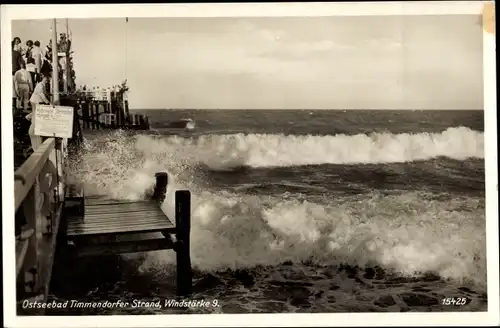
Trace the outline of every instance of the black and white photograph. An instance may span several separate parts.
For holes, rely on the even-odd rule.
[[[2,6],[2,146],[4,301],[6,324],[12,327],[143,326],[294,325],[499,324],[497,148],[493,2],[456,2],[308,3],[256,4],[167,4]]]

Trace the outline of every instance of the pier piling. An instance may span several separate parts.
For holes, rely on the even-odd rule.
[[[189,190],[177,190],[175,193],[175,210],[176,232],[177,244],[174,250],[176,251],[177,267],[177,296],[186,296],[192,293],[192,272],[190,256],[190,238],[191,216],[191,195]]]
[[[99,111],[100,107],[100,103],[98,101],[95,105],[95,113],[94,120],[96,129],[99,130],[100,128]]]
[[[176,252],[177,270],[177,296],[186,296],[192,293],[192,272],[190,254],[190,239],[191,217],[191,195],[189,190],[177,190],[175,193],[175,234],[171,234],[167,232],[163,234],[172,241],[174,251]],[[159,172],[155,174],[156,182],[152,198],[161,205],[165,199],[167,190],[168,180],[168,173],[164,172]]]
[[[162,203],[166,196],[167,187],[168,183],[168,173],[164,172],[159,172],[155,174],[156,182],[156,184],[154,189],[154,193],[152,197],[152,198],[160,204]]]
[[[96,129],[95,118],[95,104],[96,103],[92,102],[90,104],[90,118],[91,120],[90,125],[92,129]]]
[[[88,101],[85,101],[83,105],[82,114],[83,118],[83,122],[84,128],[90,128],[90,124],[89,119],[90,118],[89,111],[89,107],[90,105]]]

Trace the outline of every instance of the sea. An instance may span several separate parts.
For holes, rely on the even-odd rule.
[[[58,263],[55,268],[51,298],[59,301],[72,300],[85,303],[127,302],[127,306],[106,306],[49,310],[48,315],[103,314],[235,313],[293,313],[487,311],[485,213],[484,110],[306,110],[143,110],[134,112],[147,114],[151,123],[151,131],[86,131],[84,145],[70,166],[72,178],[83,184],[86,194],[133,200],[144,198],[154,185],[156,172],[169,172],[169,184],[162,210],[173,219],[174,190],[188,189],[192,196],[191,259],[194,272],[193,293],[189,298],[176,298],[175,252],[159,251],[82,260],[72,264]],[[170,122],[189,118],[193,121],[186,129],[169,128]],[[169,300],[190,300],[199,304],[168,303]]]

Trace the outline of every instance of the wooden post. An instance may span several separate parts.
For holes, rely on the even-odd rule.
[[[93,102],[92,115],[93,128],[94,130],[97,129],[96,118],[97,106],[97,102]]]
[[[82,125],[80,119],[81,121],[81,115],[79,115],[76,109],[74,115],[74,120],[73,124],[74,128],[73,133],[73,137],[69,139],[69,142],[72,143],[76,142],[76,144],[78,144],[83,141],[81,131]],[[77,109],[80,108],[82,112],[81,112],[83,115],[83,107],[82,107],[80,102],[78,102],[78,104],[73,108]]]
[[[118,101],[116,104],[115,110],[116,114],[115,112],[116,122],[117,128],[121,127],[120,124],[120,109]]]
[[[90,111],[90,121],[91,129],[95,129],[95,123],[94,118],[95,120],[95,101],[93,100],[91,104]]]
[[[52,84],[53,102],[55,105],[59,105],[59,59],[58,55],[57,34],[56,28],[57,26],[57,20],[53,18],[52,37],[52,45],[51,43],[52,50]]]
[[[177,190],[175,193],[175,210],[176,232],[177,246],[173,249],[176,251],[177,265],[177,296],[186,296],[192,293],[192,272],[190,256],[190,249],[191,203],[191,196],[189,190]]]
[[[167,187],[168,183],[168,173],[164,172],[159,172],[155,174],[156,182],[156,184],[154,189],[154,193],[152,198],[158,202],[160,204],[162,204],[166,196]]]
[[[65,66],[65,73],[64,88],[64,92],[67,93],[68,91],[68,87],[69,81],[71,77],[70,70],[70,64],[69,66],[70,60],[70,51],[69,47],[68,47],[65,53],[66,57]],[[69,46],[69,35],[68,20],[66,17],[66,41],[68,46]]]
[[[176,251],[177,267],[177,294],[180,296],[186,296],[192,293],[192,272],[190,256],[190,231],[191,221],[190,217],[191,213],[191,196],[189,190],[178,190],[175,194],[175,219],[176,229],[174,250]],[[159,172],[155,174],[156,182],[152,198],[160,204],[165,200],[168,182],[168,173],[164,172]]]
[[[98,102],[94,102],[93,105],[93,116],[92,118],[93,122],[93,126],[95,130],[98,129],[97,122],[97,114],[98,106]]]
[[[99,112],[100,104],[101,102],[99,101],[98,103],[97,101],[95,113],[95,117],[94,120],[95,118],[96,129],[98,130],[100,129],[99,118]]]
[[[125,127],[123,126],[123,121],[123,103],[122,103],[118,106],[117,115],[118,126],[121,128]]]
[[[91,100],[88,100],[86,106],[86,119],[87,117],[86,123],[86,127],[89,129],[91,129],[91,120],[90,122],[91,116]]]
[[[89,128],[92,129],[94,128],[94,124],[93,120],[94,116],[94,102],[92,99],[89,103]]]
[[[88,117],[89,119],[89,103],[86,99],[82,105],[82,109],[83,125],[84,128],[88,128],[89,126]]]
[[[91,114],[90,116],[91,101],[89,100],[87,100],[85,109],[86,111],[86,128],[89,129],[91,128],[90,122]]]
[[[92,111],[93,105],[93,100],[90,100],[88,104],[88,114],[89,122],[88,120],[89,128],[90,129],[94,128],[93,127],[92,119],[93,115]]]
[[[131,123],[129,122],[130,118],[130,115],[128,103],[128,100],[125,100],[124,103],[125,118],[125,122],[127,123]]]

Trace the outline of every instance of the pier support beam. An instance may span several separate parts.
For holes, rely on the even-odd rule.
[[[82,109],[83,127],[85,128],[89,128],[89,103],[88,101],[84,101],[84,102],[82,105]]]
[[[190,241],[191,219],[191,193],[187,190],[177,190],[175,193],[175,234],[164,233],[164,236],[172,241],[174,251],[176,252],[177,270],[177,296],[189,296],[192,292],[192,271],[190,255]],[[156,183],[152,198],[161,205],[165,199],[167,190],[168,180],[168,174],[164,172],[155,173]]]
[[[175,193],[175,210],[176,232],[176,236],[177,240],[175,249],[177,261],[177,296],[186,296],[192,293],[192,272],[190,256],[190,239],[191,217],[191,193],[187,190],[177,190]]]
[[[125,122],[129,124],[130,122],[130,115],[128,103],[128,100],[124,100],[124,108]]]
[[[99,102],[96,103],[95,112],[95,117],[94,115],[95,125],[96,129],[99,130],[100,128],[99,111],[101,103]]]
[[[89,104],[90,108],[90,125],[91,129],[96,129],[95,118],[95,102],[93,101]]]

